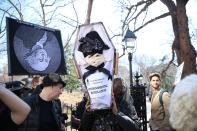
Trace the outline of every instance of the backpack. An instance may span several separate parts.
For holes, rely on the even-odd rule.
[[[164,109],[163,101],[162,97],[164,92],[169,92],[167,90],[161,89],[159,96],[159,101],[163,109]],[[165,113],[164,111],[163,118],[164,119],[166,114]]]
[[[161,89],[159,96],[159,101],[163,108],[164,106],[163,105],[163,101],[162,97],[164,92],[169,92],[167,90]]]

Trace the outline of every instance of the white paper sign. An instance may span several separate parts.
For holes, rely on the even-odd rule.
[[[181,78],[184,65],[184,62],[180,63],[182,64],[177,68],[177,71],[175,77],[174,85],[176,85],[180,82]]]
[[[95,71],[97,72],[87,77],[85,81],[87,89],[89,93],[90,99],[91,99],[90,104],[91,109],[100,109],[109,108],[111,105],[111,86],[112,82],[111,81],[106,74],[102,73],[103,72]]]

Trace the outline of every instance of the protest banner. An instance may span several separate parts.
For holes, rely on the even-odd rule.
[[[62,43],[60,30],[49,28],[42,26],[23,21],[14,19],[8,17],[6,18],[7,36],[7,40],[8,62],[8,74],[11,75],[45,75],[51,73],[66,74],[66,66],[64,56],[63,47]]]

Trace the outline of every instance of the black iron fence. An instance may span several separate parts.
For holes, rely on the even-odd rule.
[[[65,122],[65,131],[77,131],[79,130],[75,129],[74,128],[72,125],[71,116],[72,118],[72,113],[76,110],[76,106],[77,104],[74,105],[70,104],[71,105],[64,103],[62,105],[62,110],[64,114],[65,112],[68,116],[68,118]]]
[[[147,122],[148,124],[147,117],[146,101],[146,86],[139,84],[139,78],[143,76],[140,75],[139,77],[138,72],[135,77],[136,79],[136,85],[134,85],[134,86],[130,88],[130,93],[134,101],[134,105],[138,116],[140,118],[141,124],[141,130],[143,131],[147,131]]]

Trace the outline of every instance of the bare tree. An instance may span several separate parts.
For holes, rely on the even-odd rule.
[[[66,25],[71,26],[72,30],[68,32],[66,40],[63,42],[64,46],[64,50],[65,50],[69,51],[66,49],[72,38],[75,33],[79,23],[78,21],[78,17],[77,12],[75,8],[74,3],[77,0],[69,0],[65,1],[61,0],[46,0],[32,1],[24,2],[24,0],[22,5],[20,1],[21,0],[18,0],[14,2],[10,0],[3,2],[4,3],[9,6],[0,6],[0,12],[4,13],[3,14],[0,21],[0,38],[4,37],[3,40],[5,40],[5,32],[6,28],[5,23],[5,17],[8,16],[16,19],[23,20],[26,18],[25,21],[36,21],[36,24],[40,24],[44,26],[54,28],[53,26],[61,25],[61,28],[66,27]],[[59,10],[63,8],[65,8],[69,5],[72,5],[74,13],[75,13],[75,20],[74,17],[72,19],[66,16],[61,12]],[[31,16],[33,17],[27,17],[28,14],[26,13],[22,14],[27,10],[31,10]],[[3,44],[7,43],[4,41],[0,43],[5,43]],[[56,24],[58,23],[64,23],[62,24]],[[3,50],[7,50],[5,49],[0,49]],[[66,36],[65,34],[64,37]]]
[[[138,31],[143,28],[147,25],[154,22],[155,21],[168,16],[171,16],[172,23],[174,36],[174,39],[172,43],[172,58],[169,63],[168,67],[171,65],[175,58],[175,53],[177,58],[177,62],[179,65],[183,62],[185,63],[182,76],[183,77],[192,73],[197,73],[196,68],[196,57],[197,53],[196,53],[195,49],[191,43],[189,32],[188,23],[188,18],[186,12],[186,6],[189,0],[176,0],[176,4],[173,0],[160,0],[168,9],[169,12],[164,13],[159,16],[156,17],[146,21],[145,23],[145,20],[147,16],[148,9],[152,7],[149,6],[153,4],[159,0],[141,0],[134,5],[130,4],[130,1],[124,0],[119,0],[119,2],[123,11],[127,13],[126,14],[123,21],[122,22],[122,34],[125,34],[124,33],[128,27],[128,25],[133,25],[134,27],[134,32]],[[141,17],[144,17],[140,26],[136,27],[136,24]]]
[[[136,57],[135,61],[138,66],[140,69],[141,74],[143,75],[142,79],[142,83],[146,83],[147,85],[148,91],[150,90],[149,83],[149,75],[154,72],[157,72],[161,74],[161,78],[162,82],[161,81],[162,87],[163,88],[164,88],[168,90],[172,88],[173,86],[174,81],[175,77],[174,77],[176,72],[176,68],[178,68],[174,65],[172,63],[164,73],[164,71],[168,65],[169,64],[164,63],[164,61],[162,60],[159,61],[159,64],[153,57],[149,57],[142,55],[144,56]]]
[[[78,15],[76,10],[74,4],[76,0],[38,0],[40,1],[31,0],[27,1],[17,0],[16,1],[8,0],[9,1],[5,1],[1,2],[7,6],[1,6],[0,4],[0,11],[3,15],[0,16],[0,39],[1,37],[0,44],[1,44],[0,49],[0,54],[2,51],[6,51],[6,48],[1,48],[7,46],[2,46],[2,44],[6,45],[6,41],[5,36],[6,32],[5,17],[8,16],[12,18],[17,19],[24,21],[30,21],[33,23],[52,28],[66,29],[67,33],[63,35],[62,34],[63,41],[63,45],[66,56],[67,56],[66,59],[70,59],[71,49],[71,40],[73,37],[77,29],[79,23],[78,20]],[[67,8],[68,4],[69,6],[71,5],[73,9],[75,16],[71,18],[67,17],[64,13],[65,12],[59,11],[62,9]],[[27,11],[31,13],[31,17],[27,16],[30,15]],[[70,28],[67,30],[68,26]],[[75,83],[73,84],[77,84],[79,83]]]
[[[153,67],[155,65],[156,61],[157,60],[152,57],[148,57],[143,55],[139,57],[134,57],[135,62],[138,66],[140,70],[140,73],[143,74],[143,83],[149,83],[148,76],[149,78],[150,73],[155,72],[149,67]]]
[[[9,3],[9,6],[5,7],[7,8],[0,6],[0,11],[2,14],[1,18],[0,19],[0,40],[1,38],[0,43],[1,47],[0,49],[0,53],[5,52],[7,50],[5,45],[6,43],[6,27],[4,23],[6,15],[7,16],[12,17],[16,19],[23,20],[22,8],[20,0],[18,0],[15,2],[14,2],[10,0],[6,1]]]

